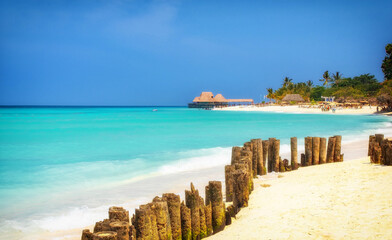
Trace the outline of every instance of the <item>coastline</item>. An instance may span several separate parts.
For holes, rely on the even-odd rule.
[[[297,105],[287,106],[282,106],[275,105],[271,106],[258,107],[254,106],[233,106],[221,108],[215,108],[212,110],[219,111],[233,111],[266,112],[288,113],[303,114],[319,114],[352,115],[364,115],[373,114],[377,113],[377,109],[374,105],[373,107],[366,106],[361,109],[343,109],[337,108],[335,112],[330,111],[324,112],[320,110],[322,109],[316,108],[302,108]]]
[[[143,179],[143,184],[156,184],[157,181],[164,182],[167,187],[163,188],[161,192],[158,192],[144,196],[142,201],[146,202],[150,201],[153,197],[158,196],[165,192],[172,192],[180,195],[181,199],[185,199],[184,191],[189,188],[189,183],[193,182],[195,186],[200,192],[201,196],[204,196],[204,190],[209,181],[214,180],[222,181],[222,188],[225,189],[224,182],[224,167],[225,163],[209,168],[201,169],[194,171],[185,171],[161,176],[157,176],[147,179]],[[328,170],[323,170],[325,166],[329,166],[328,171],[332,172],[337,163],[327,164],[302,168],[297,171],[283,173],[284,178],[277,178],[278,174],[269,174],[263,177],[259,176],[259,179],[255,180],[255,190],[251,195],[250,205],[254,201],[258,202],[258,196],[263,189],[259,187],[261,183],[265,183],[269,181],[281,181],[280,179],[286,179],[286,174],[293,174],[300,178],[303,171],[312,173],[316,181],[319,171],[323,172]],[[345,155],[345,159],[343,163],[347,164],[347,167],[351,167],[351,164],[363,160],[367,153],[367,140],[363,140],[347,142],[342,144],[342,151]],[[39,233],[30,235],[28,239],[40,239],[44,240],[49,239],[68,239],[80,239],[80,234],[84,228],[94,229],[94,225],[90,225],[85,227],[67,230]],[[252,216],[254,214],[253,210],[258,207],[265,208],[257,205],[251,205],[247,208],[243,208],[237,216],[240,219],[241,214]],[[237,220],[233,220],[233,224],[226,227],[224,231],[213,236],[211,238],[219,237],[224,234],[221,239],[227,238],[226,232],[228,230],[227,234],[231,234],[233,226],[237,225]],[[132,214],[141,202],[126,205],[122,205]],[[282,206],[283,203],[278,196],[271,196],[274,200],[275,208]],[[298,188],[297,184],[294,180],[287,188]],[[289,153],[282,153],[282,158],[288,158]],[[91,219],[91,224],[102,219]],[[304,150],[302,146],[297,153],[303,153]],[[231,161],[228,158],[226,165]],[[106,208],[104,214],[107,214]],[[250,236],[244,236],[246,239]],[[19,238],[23,240],[28,238]],[[286,196],[291,198],[293,196]],[[251,225],[249,221],[247,224]],[[250,220],[253,222],[256,220]]]

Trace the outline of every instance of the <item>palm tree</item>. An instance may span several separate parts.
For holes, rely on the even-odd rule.
[[[309,80],[306,82],[307,87],[308,86],[309,87],[313,87],[313,81]]]
[[[274,98],[273,89],[271,88],[267,88],[267,92],[268,92],[267,98],[269,98],[270,100],[271,103],[271,99],[273,99]]]
[[[321,83],[322,81],[324,86],[327,85],[327,87],[329,83],[331,79],[331,78],[328,71],[325,71],[323,75],[323,79],[320,79]]]
[[[283,81],[283,87],[285,87],[291,84],[292,84],[292,79],[288,77],[285,77]]]
[[[340,81],[342,78],[342,74],[339,74],[341,73],[337,71],[334,75],[333,73],[333,79],[335,84],[338,85]]]

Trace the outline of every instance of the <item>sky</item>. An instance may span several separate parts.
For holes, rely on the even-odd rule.
[[[227,98],[253,98],[258,103],[266,93],[266,88],[277,88],[281,86],[284,77],[288,76],[295,82],[311,80],[318,84],[324,71],[341,72],[345,78],[370,73],[380,81],[384,80],[380,66],[385,55],[385,45],[392,42],[392,1],[262,1],[250,1],[176,0],[171,1],[83,0],[78,1],[44,0],[1,0],[0,5],[0,105],[62,105],[135,106],[184,106],[203,91],[223,94]]]

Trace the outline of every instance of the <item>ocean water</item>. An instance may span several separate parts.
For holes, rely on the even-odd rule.
[[[160,179],[169,179],[173,182],[178,181],[189,172],[224,165],[230,161],[231,146],[240,145],[252,138],[266,139],[272,136],[281,139],[281,152],[289,152],[289,137],[298,136],[300,146],[305,136],[329,136],[340,134],[345,142],[368,138],[369,134],[391,131],[391,118],[371,115],[332,115],[210,111],[191,109],[180,107],[158,107],[156,112],[152,107],[106,108],[79,108],[0,108],[0,233],[16,231],[26,234],[39,231],[57,231],[84,227],[106,216],[107,208],[112,205],[136,206],[147,201],[152,192],[162,189],[171,182],[160,181]]]

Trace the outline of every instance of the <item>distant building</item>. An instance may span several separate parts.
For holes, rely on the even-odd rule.
[[[282,100],[282,101],[287,102],[293,102],[291,101],[298,102],[303,102],[305,101],[300,94],[287,94]]]
[[[231,105],[244,104],[253,104],[253,99],[227,99],[221,94],[217,94],[214,98],[214,95],[210,92],[202,92],[200,96],[194,98],[193,102],[188,104],[189,109],[190,108],[205,108],[209,109],[215,107],[223,107]]]

